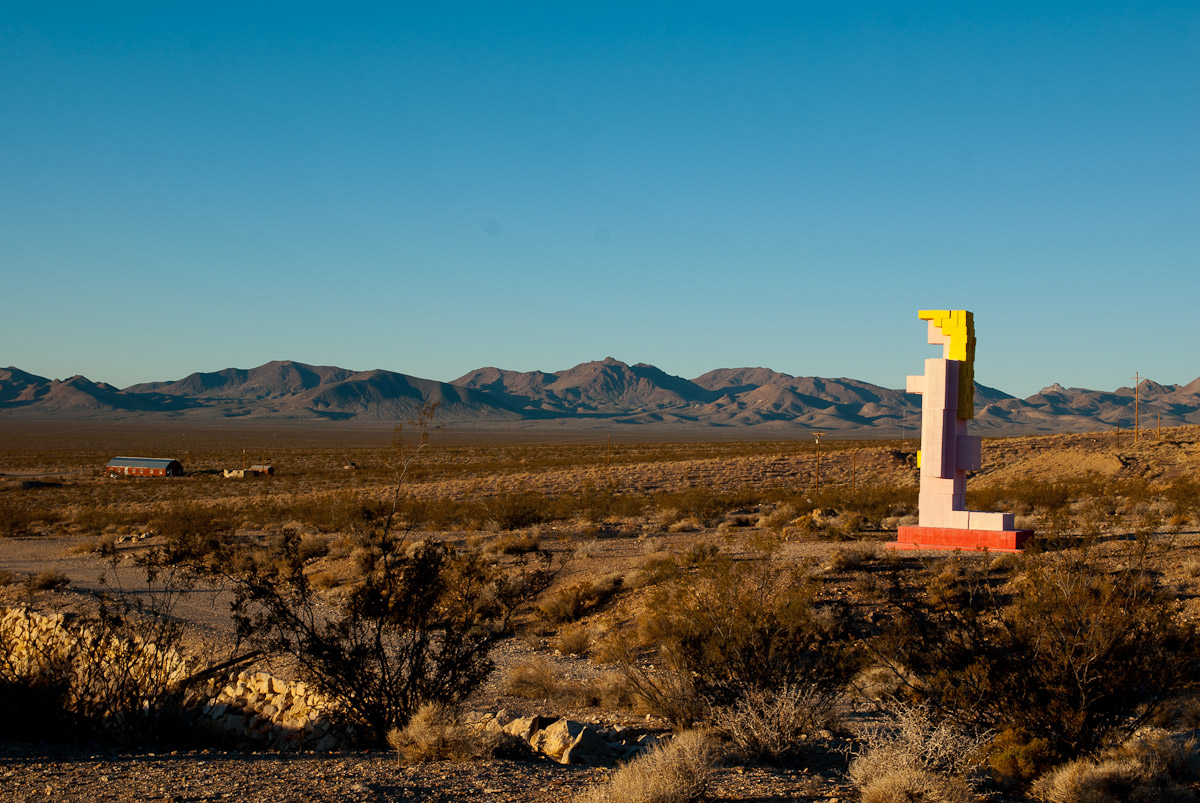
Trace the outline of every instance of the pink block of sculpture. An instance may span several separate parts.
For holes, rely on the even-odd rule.
[[[975,340],[972,313],[964,310],[930,310],[919,312],[919,318],[928,321],[928,343],[943,346],[943,357],[926,359],[924,376],[907,376],[906,390],[922,396],[919,515],[919,524],[914,527],[901,527],[897,541],[890,545],[898,549],[957,549],[968,548],[1013,551],[1021,549],[1033,532],[1014,529],[1013,514],[967,511],[965,503],[966,472],[981,470],[981,438],[968,434],[968,420],[973,417],[974,359]]]

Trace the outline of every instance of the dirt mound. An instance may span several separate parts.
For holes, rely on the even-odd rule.
[[[1063,449],[1036,453],[1016,460],[980,476],[977,481],[981,484],[1002,483],[1021,481],[1053,481],[1095,474],[1106,477],[1115,475],[1125,466],[1116,455],[1109,453],[1071,449]]]

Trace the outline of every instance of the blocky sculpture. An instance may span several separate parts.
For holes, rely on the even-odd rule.
[[[974,363],[975,341],[972,312],[963,310],[922,310],[918,317],[928,322],[928,343],[943,346],[943,358],[926,360],[924,376],[907,376],[907,391],[922,395],[921,450],[917,453],[920,478],[918,526],[899,527],[898,540],[888,545],[895,549],[986,549],[994,551],[1019,551],[1033,531],[1014,529],[1013,514],[968,511],[964,502],[966,472],[981,469],[981,438],[967,434],[967,423],[974,413]]]

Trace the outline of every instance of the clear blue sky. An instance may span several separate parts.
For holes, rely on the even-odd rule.
[[[58,379],[77,373],[120,386],[282,358],[450,380],[478,366],[553,371],[609,355],[691,378],[715,367],[764,366],[796,375],[849,376],[896,388],[938,350],[925,345],[918,308],[966,308],[976,312],[979,381],[1023,397],[1052,382],[1107,389],[1130,383],[1135,370],[1167,384],[1200,377],[1200,3],[1188,2],[720,3],[7,3],[0,21],[0,363]]]

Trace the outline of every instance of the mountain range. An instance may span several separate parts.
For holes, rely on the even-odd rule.
[[[55,381],[14,368],[0,369],[0,419],[126,419],[144,417],[215,419],[405,420],[424,404],[439,402],[438,423],[467,422],[480,425],[527,425],[532,421],[565,426],[649,425],[663,428],[744,427],[783,433],[816,430],[883,436],[910,433],[920,428],[920,397],[848,378],[797,377],[763,368],[716,369],[691,380],[669,374],[649,364],[630,365],[610,357],[553,373],[480,368],[448,383],[383,370],[359,371],[279,360],[254,368],[195,373],[178,380],[140,384],[121,389],[80,376]],[[976,383],[974,431],[991,435],[1103,430],[1134,425],[1135,390],[1129,387],[1101,391],[1052,385],[1023,400]],[[1200,377],[1186,385],[1163,385],[1146,379],[1136,389],[1142,425],[1200,423]]]

